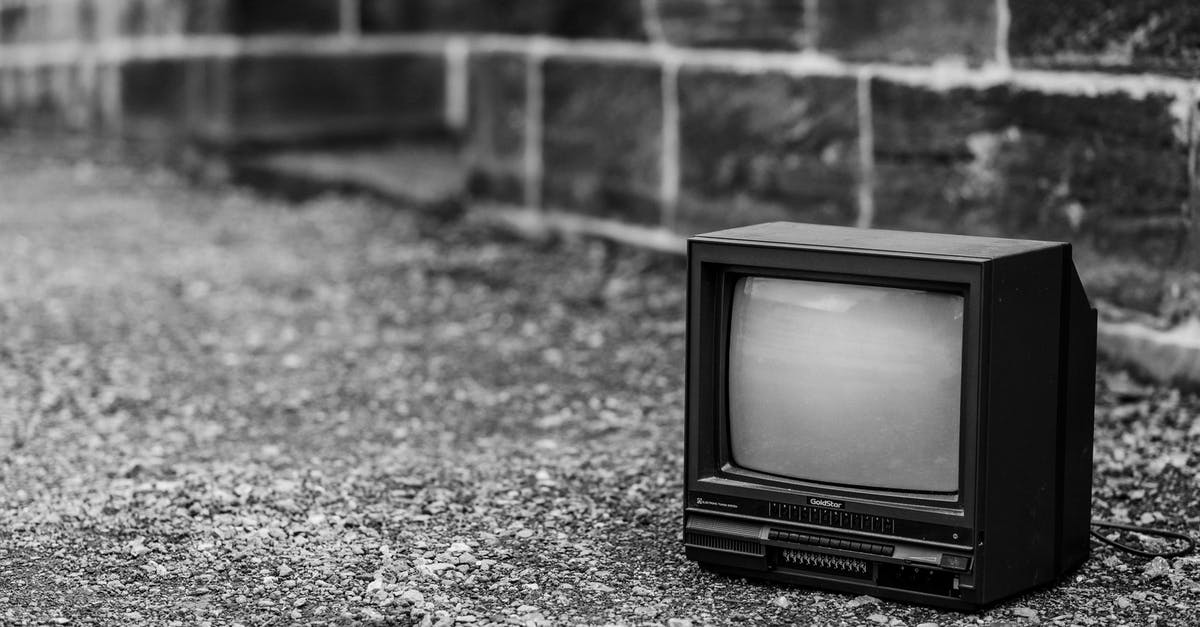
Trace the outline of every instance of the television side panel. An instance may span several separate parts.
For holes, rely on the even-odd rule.
[[[1056,575],[1058,518],[1058,423],[1060,392],[1060,335],[1062,307],[1062,268],[1068,247],[1061,246],[993,260],[987,267],[986,318],[983,334],[984,385],[980,458],[979,530],[983,537],[979,566],[982,571],[981,602],[991,602],[1054,580]]]
[[[1064,316],[1065,338],[1063,352],[1065,363],[1064,401],[1062,436],[1062,509],[1059,574],[1082,563],[1089,553],[1093,456],[1097,323],[1097,312],[1090,304],[1072,261],[1068,257],[1064,264],[1065,289],[1064,300],[1069,312]]]

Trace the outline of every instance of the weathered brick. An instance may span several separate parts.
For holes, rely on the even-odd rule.
[[[17,99],[17,83],[16,68],[0,66],[0,125],[8,125],[14,121],[18,110]]]
[[[560,0],[555,5],[559,7],[551,34],[573,38],[595,38],[644,40],[646,36],[642,11],[643,7],[641,0]]]
[[[182,33],[186,7],[177,0],[94,0],[94,3],[84,3],[79,6],[80,19],[85,25],[84,30],[90,34],[93,28],[89,21],[98,19],[103,35],[111,37],[119,36],[128,37],[159,36]],[[190,6],[198,6],[204,3],[194,3]]]
[[[183,123],[188,115],[189,99],[195,95],[190,84],[193,75],[189,61],[184,59],[133,60],[121,66],[121,83],[122,109],[126,130],[131,136],[143,138],[162,138],[177,137],[183,130]]]
[[[119,65],[122,127],[123,134],[131,138],[155,142],[181,141],[223,144],[232,139],[232,119],[230,79],[234,61],[230,59],[179,58],[133,61]],[[96,101],[89,116],[94,123],[106,124],[111,113],[102,110],[106,78],[102,71],[96,77]]]
[[[810,43],[805,27],[804,0],[743,0],[739,2],[714,2],[707,0],[658,0],[658,22],[667,41],[677,45],[691,46],[772,49],[797,49],[807,47]]]
[[[34,32],[33,9],[28,5],[19,4],[0,6],[0,43],[21,43],[38,39],[38,34]]]
[[[1194,76],[1200,63],[1200,4],[1192,0],[1150,0],[1135,2],[1113,2],[1106,0],[1074,0],[1070,2],[1047,2],[1043,0],[1009,0],[1012,17],[1009,43],[1014,62],[1022,65],[1123,66],[1174,71]]]
[[[643,39],[641,5],[640,0],[414,0],[406,2],[391,0],[363,0],[361,13],[363,32],[434,31],[487,31],[520,34],[545,34],[576,38],[608,38]]]
[[[339,0],[290,0],[283,2],[276,0],[233,0],[229,7],[229,26],[231,31],[238,34],[283,33],[324,33],[337,32],[341,29]]]
[[[182,20],[182,27],[184,32],[194,34],[217,34],[230,32],[230,4],[237,0],[207,0],[199,2],[189,2],[185,0],[184,13]]]
[[[815,46],[843,58],[862,61],[925,62],[948,58],[957,58],[977,63],[992,60],[995,55],[997,31],[994,0],[839,0],[820,3]]]
[[[519,203],[523,201],[523,193],[526,115],[526,74],[528,61],[523,55],[474,55],[470,62],[470,110],[466,146],[466,154],[469,170],[469,189],[473,196],[504,202]]]
[[[792,220],[844,225],[853,224],[857,216],[856,193],[858,182],[858,127],[855,79],[822,77],[793,77],[780,74],[744,75],[715,71],[687,70],[679,78],[682,149],[682,187],[676,227],[680,232],[690,233],[773,220]]]
[[[550,32],[558,3],[553,0],[412,0],[400,3],[389,0],[364,0],[361,11],[363,32],[400,31],[491,31],[523,34]]]
[[[232,105],[239,142],[298,142],[326,139],[337,140],[427,131],[442,126],[444,90],[444,66],[442,57],[407,54],[379,54],[338,57],[295,55],[258,58],[244,57],[236,60],[231,84],[234,90]]]
[[[1187,143],[1172,112],[1173,99],[1164,95],[1139,99],[1121,94],[1083,96],[1036,93],[1006,86],[983,90],[955,89],[942,92],[877,80],[871,87],[875,129],[876,226],[911,229],[1070,240],[1100,252],[1161,265],[1178,262],[1189,230],[1186,216],[1189,192]]]
[[[579,210],[590,214],[621,218],[638,223],[657,224],[661,218],[659,201],[662,124],[661,70],[654,66],[559,60],[546,61],[544,69],[544,202],[550,206]]]
[[[82,34],[78,7],[68,2],[50,2],[41,4],[36,10],[42,12],[44,40],[58,42],[78,40]]]
[[[122,107],[126,133],[149,140],[185,137],[190,140],[222,144],[228,147],[275,143],[371,138],[402,133],[426,133],[442,126],[443,70],[441,57],[393,54],[372,56],[330,57],[299,55],[282,57],[217,59],[171,59],[136,61],[122,65]]]

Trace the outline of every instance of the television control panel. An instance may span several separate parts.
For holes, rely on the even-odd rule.
[[[869,507],[858,503],[817,496],[797,498],[802,504],[732,497],[721,495],[700,494],[694,492],[689,495],[687,506],[693,509],[817,526],[875,535],[896,536],[919,542],[930,542],[958,546],[966,549],[972,546],[974,534],[971,528],[936,524],[882,515],[868,511]]]
[[[846,590],[878,594],[880,588],[918,597],[928,603],[954,606],[974,586],[973,553],[895,539],[888,541],[832,530],[825,532],[807,527],[775,524],[689,509],[685,524],[685,545],[688,556],[717,569],[744,575],[768,572],[779,578]]]

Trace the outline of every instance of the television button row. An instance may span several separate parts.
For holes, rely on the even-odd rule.
[[[895,522],[892,518],[813,507],[773,502],[769,502],[768,509],[769,517],[789,521],[880,533],[895,534]]]
[[[767,539],[850,551],[870,553],[879,555],[890,556],[894,553],[894,546],[856,541],[772,529],[769,534]]]

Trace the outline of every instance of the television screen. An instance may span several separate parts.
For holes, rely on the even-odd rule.
[[[734,466],[799,480],[890,490],[953,493],[959,490],[959,442],[962,383],[964,298],[962,294],[880,286],[749,276],[736,279],[730,321],[728,381],[729,435]]]

